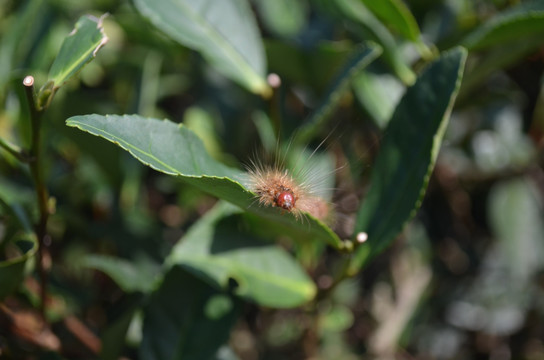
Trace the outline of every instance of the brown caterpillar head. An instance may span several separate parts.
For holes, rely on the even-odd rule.
[[[295,205],[296,201],[296,197],[295,196],[291,190],[285,190],[281,192],[275,197],[274,202],[276,206],[288,211],[291,211]]]

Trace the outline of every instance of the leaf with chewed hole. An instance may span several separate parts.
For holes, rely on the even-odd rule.
[[[60,87],[73,76],[80,71],[83,66],[92,60],[100,49],[107,43],[108,39],[103,29],[103,20],[106,14],[99,18],[89,15],[80,17],[72,32],[65,38],[49,72],[48,80],[40,90],[38,97],[38,105],[40,108],[48,105],[52,98],[56,90]]]
[[[180,265],[218,287],[228,289],[231,278],[237,285],[234,291],[237,295],[244,297],[264,306],[283,308],[295,307],[311,300],[316,292],[315,285],[301,267],[285,250],[273,243],[262,241],[250,231],[250,225],[240,209],[228,203],[221,203],[196,223],[174,248],[166,262],[171,265]]]

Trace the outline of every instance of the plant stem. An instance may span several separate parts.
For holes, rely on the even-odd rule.
[[[43,110],[36,107],[34,87],[34,79],[31,75],[24,78],[23,83],[30,111],[31,129],[31,145],[29,153],[31,160],[29,164],[36,191],[39,214],[39,220],[36,226],[36,233],[38,240],[38,270],[41,284],[40,288],[41,305],[40,309],[43,317],[45,318],[47,275],[44,265],[44,259],[47,234],[47,223],[49,214],[48,203],[49,196],[43,178],[41,156],[41,117]]]
[[[2,138],[0,138],[0,147],[4,149],[9,153],[19,160],[23,162],[29,162],[30,158],[17,146],[7,141]]]
[[[331,284],[327,288],[319,290],[316,296],[316,303],[329,297],[339,284],[348,278],[349,278],[355,275],[349,273],[349,269],[351,262],[352,257],[351,254],[345,254],[342,260],[339,268],[333,279]]]
[[[358,271],[353,270],[354,253],[361,244],[367,241],[369,235],[365,232],[360,232],[355,235],[355,240],[348,240],[344,241],[345,249],[347,252],[344,256],[330,286],[324,289],[320,289],[316,296],[316,300],[320,301],[330,296],[337,286],[346,279],[354,277]]]

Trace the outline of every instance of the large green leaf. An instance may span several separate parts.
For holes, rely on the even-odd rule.
[[[13,251],[16,255],[0,262],[0,301],[16,289],[23,281],[26,267],[28,262],[36,253],[38,244],[35,237],[30,235],[13,241]],[[2,256],[5,254],[0,254]]]
[[[274,244],[264,242],[247,230],[251,225],[241,215],[241,210],[228,203],[222,203],[201,219],[174,248],[166,263],[170,264],[181,265],[215,285],[222,288],[228,288],[230,279],[236,280],[237,285],[235,293],[265,306],[281,308],[298,306],[312,299],[316,291],[315,285],[300,266],[286,251]]]
[[[365,261],[388,246],[405,224],[414,214],[419,206],[436,159],[440,146],[461,81],[467,53],[463,48],[456,48],[445,53],[425,69],[414,86],[408,89],[398,106],[385,132],[381,148],[372,172],[369,192],[357,216],[355,233],[364,232],[368,233],[368,241],[358,247],[350,272],[357,272]]]
[[[237,319],[239,305],[234,298],[220,293],[191,274],[176,266],[171,269],[166,276],[161,286],[152,296],[144,314],[143,338],[140,349],[140,358],[148,360],[175,360],[179,359],[188,360],[209,360],[228,339],[231,328]]]
[[[134,2],[140,13],[148,19],[158,28],[175,40],[184,45],[198,51],[220,72],[238,82],[253,92],[266,96],[270,94],[271,90],[265,79],[266,73],[266,65],[261,38],[252,12],[246,0],[223,0],[219,1],[199,0],[135,0]]]
[[[354,50],[348,60],[341,69],[324,97],[324,99],[310,117],[303,127],[300,128],[296,140],[303,143],[308,142],[315,133],[319,131],[323,123],[332,113],[336,108],[345,92],[349,90],[350,83],[357,74],[374,60],[381,54],[381,48],[372,43],[363,43]]]
[[[47,105],[51,100],[53,93],[73,76],[87,63],[93,59],[100,48],[105,45],[108,39],[103,30],[103,20],[105,16],[98,18],[91,16],[82,16],[77,22],[73,31],[64,40],[58,54],[51,67],[47,81],[40,91],[39,99],[40,103],[38,105],[41,107]]]
[[[538,0],[536,1],[524,2],[517,6],[507,10],[488,21],[469,34],[462,44],[470,50],[478,50],[496,46],[504,47],[509,42],[517,42],[527,37],[539,34],[544,36],[544,1]]]
[[[84,115],[72,117],[67,120],[67,125],[75,127],[92,134],[100,136],[122,147],[143,163],[154,169],[168,174],[180,176],[185,182],[191,184],[208,193],[228,201],[275,223],[275,230],[279,233],[292,236],[296,240],[311,240],[324,241],[337,248],[341,247],[341,241],[332,230],[319,221],[308,215],[304,223],[298,220],[291,214],[283,213],[276,208],[259,206],[255,201],[255,195],[245,188],[242,184],[246,183],[246,174],[239,170],[227,167],[213,159],[206,151],[201,140],[183,125],[179,125],[167,120],[148,119],[135,115],[126,115],[122,116],[112,115]]]

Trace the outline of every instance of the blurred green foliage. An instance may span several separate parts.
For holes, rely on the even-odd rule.
[[[544,357],[544,269],[543,172],[544,100],[542,92],[544,29],[544,1],[370,0],[225,0],[207,1],[169,0],[3,0],[0,11],[0,187],[0,359],[70,359],[309,359],[412,358],[416,359],[539,358]],[[330,227],[310,217],[302,222],[273,208],[260,208],[244,182],[244,167],[258,148],[280,152],[295,167],[317,148],[312,165],[336,211]],[[29,74],[35,78],[37,96],[47,108],[41,117],[42,155],[40,162],[49,194],[47,236],[38,258],[36,228],[40,215],[29,165],[12,155],[30,148],[34,127],[21,80]],[[40,316],[39,258],[47,275],[46,322]],[[356,243],[358,231],[371,235],[365,244]],[[70,40],[74,26],[88,36]],[[91,19],[100,19],[107,41],[105,46],[100,30]],[[282,82],[278,88],[268,75],[274,71]],[[114,143],[78,130],[74,125]]]

